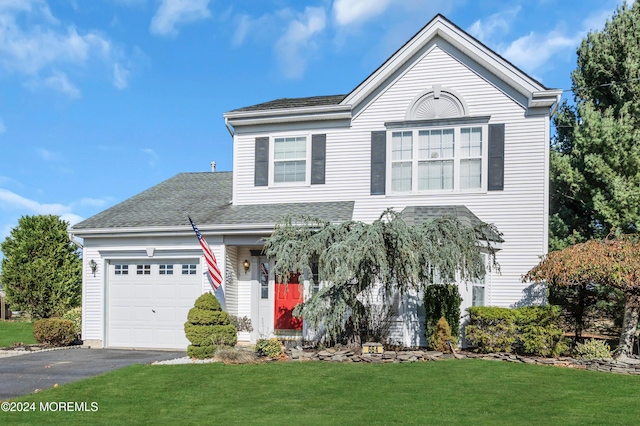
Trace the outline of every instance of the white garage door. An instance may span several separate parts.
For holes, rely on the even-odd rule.
[[[172,349],[186,349],[189,343],[185,336],[184,327],[189,309],[193,307],[196,298],[202,294],[201,269],[197,259],[187,260],[121,261],[110,261],[109,269],[107,327],[107,347],[118,347]]]

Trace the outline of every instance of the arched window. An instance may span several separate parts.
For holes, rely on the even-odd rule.
[[[432,90],[424,92],[415,98],[407,111],[406,120],[416,120],[439,119],[461,117],[468,115],[467,109],[463,100],[452,91],[448,89],[442,89],[439,85],[435,85]]]

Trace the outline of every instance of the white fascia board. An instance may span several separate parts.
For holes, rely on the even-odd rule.
[[[180,227],[143,227],[121,228],[101,228],[70,230],[70,234],[83,238],[100,236],[101,237],[113,237],[134,236],[155,237],[171,235],[173,236],[192,235],[194,230],[190,227],[178,226]],[[236,234],[240,235],[245,234],[252,234],[264,232],[269,233],[273,231],[275,224],[237,224],[239,225],[215,226],[199,226],[199,231],[211,234]]]
[[[347,104],[355,107],[377,89],[390,76],[434,38],[438,36],[452,45],[497,76],[526,97],[531,99],[532,93],[538,93],[555,92],[555,90],[550,91],[500,56],[442,17],[438,16],[417,35],[399,50],[366,80],[362,83],[343,100],[340,104]]]
[[[252,111],[230,112],[223,114],[223,117],[234,127],[245,125],[268,124],[273,123],[292,122],[351,119],[352,109],[350,105],[330,105],[332,106],[309,107]]]
[[[561,89],[551,89],[543,91],[533,92],[529,98],[529,108],[537,108],[542,107],[549,108],[554,105],[559,103],[563,92]]]

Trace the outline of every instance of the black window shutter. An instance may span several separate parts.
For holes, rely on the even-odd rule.
[[[488,127],[488,137],[489,141],[488,150],[488,191],[504,190],[504,153],[505,125],[503,124],[490,124]]]
[[[386,131],[371,131],[371,176],[370,187],[371,195],[384,195],[386,186]]]
[[[259,137],[255,139],[255,161],[254,186],[268,186],[269,155],[269,137]]]
[[[312,134],[311,178],[311,184],[325,184],[326,151],[326,134]]]

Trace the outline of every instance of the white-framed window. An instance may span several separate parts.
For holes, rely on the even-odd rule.
[[[486,188],[487,148],[486,138],[487,132],[487,125],[467,125],[463,126],[442,126],[425,128],[389,130],[390,148],[390,193],[413,193],[439,191],[478,191]]]
[[[172,264],[160,264],[159,267],[159,274],[162,275],[173,275],[173,269],[174,265]]]
[[[309,140],[310,138],[306,136],[289,136],[285,137],[276,137],[272,139],[273,143],[273,173],[272,180],[273,184],[292,184],[308,183],[309,173],[308,167],[310,162],[308,157],[310,153]]]
[[[130,265],[117,264],[115,265],[114,266],[114,274],[117,275],[128,275],[128,266]]]
[[[151,273],[151,265],[147,264],[143,265],[136,265],[136,271],[137,275],[150,275]]]
[[[195,275],[197,271],[197,264],[183,264],[182,267],[182,275]]]

